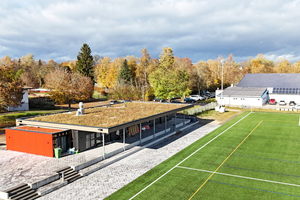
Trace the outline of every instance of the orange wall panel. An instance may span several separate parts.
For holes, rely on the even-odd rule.
[[[6,135],[7,149],[10,150],[23,152],[52,157],[53,157],[53,138],[52,134],[41,133],[26,131],[11,129],[6,129]]]
[[[15,145],[14,140],[13,134],[11,129],[7,129],[5,130],[6,140],[6,146],[7,150],[14,150],[14,143]]]

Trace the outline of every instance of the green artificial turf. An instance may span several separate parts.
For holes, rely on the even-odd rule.
[[[245,112],[194,143],[116,192],[106,199],[129,199],[142,190],[165,173],[165,175],[135,197],[134,199],[188,199],[194,197],[191,199],[300,199],[300,137],[299,114],[271,113],[266,113],[260,112],[252,113],[232,127],[173,169],[172,168],[205,144],[221,133],[243,117],[249,114]]]

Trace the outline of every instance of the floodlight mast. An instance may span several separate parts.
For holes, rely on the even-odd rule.
[[[221,86],[222,94],[221,92],[221,96],[222,102],[221,100],[222,104],[221,106],[223,106],[223,64],[227,61],[224,59],[221,60],[222,68],[222,75]]]

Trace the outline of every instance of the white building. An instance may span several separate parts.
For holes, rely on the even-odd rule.
[[[223,95],[221,95],[221,93],[216,96],[216,99],[219,105],[226,105],[245,106],[261,106],[267,102],[268,100],[268,91],[266,88],[252,87],[229,87],[224,90]]]
[[[29,109],[29,104],[28,93],[28,89],[33,89],[30,87],[23,87],[23,92],[24,92],[22,101],[23,103],[19,106],[15,108],[11,106],[9,106],[8,111],[28,111]]]
[[[223,98],[221,102],[221,94],[217,95],[216,98],[219,105],[222,105],[222,101],[224,102],[223,105],[234,105],[241,106],[239,105],[252,106],[260,106],[268,102],[269,99],[274,98],[278,103],[280,100],[284,100],[287,103],[294,101],[298,104],[300,104],[300,74],[291,74],[287,73],[277,74],[274,73],[270,74],[246,74],[237,86],[224,89]]]

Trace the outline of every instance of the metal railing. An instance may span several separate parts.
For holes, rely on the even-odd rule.
[[[218,105],[217,102],[211,102],[211,103],[204,106],[198,107],[185,111],[185,114],[192,115],[196,115],[207,110],[209,110],[216,109],[214,108]]]

